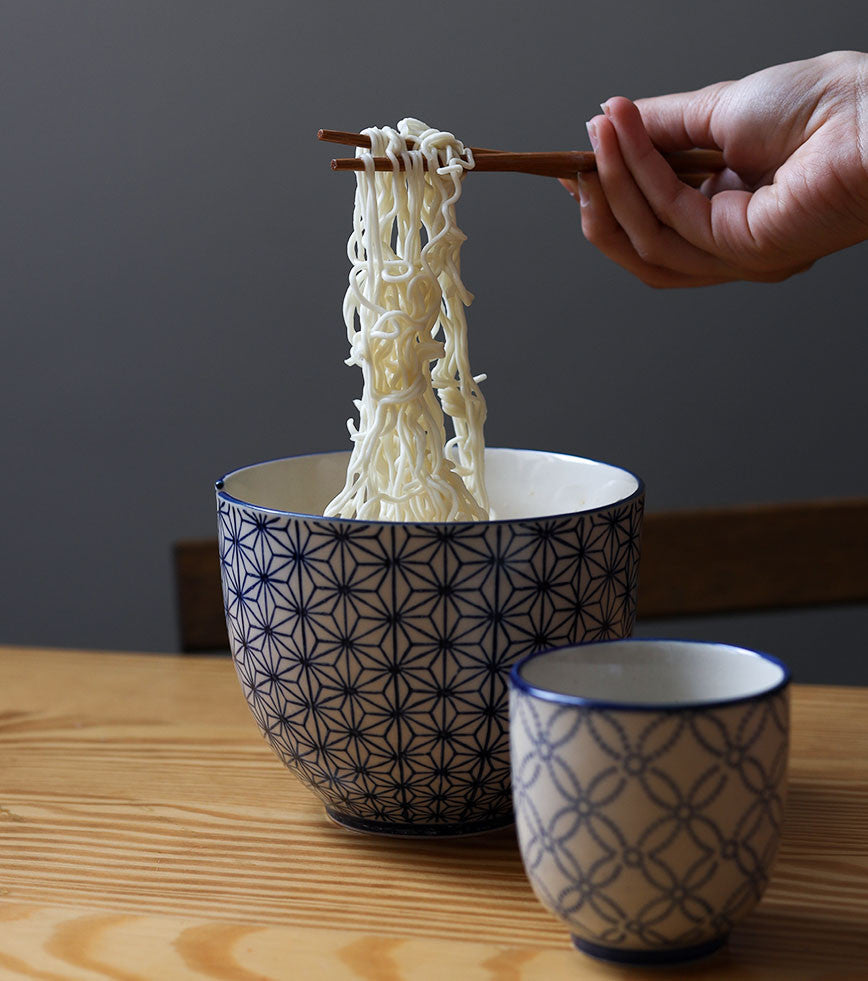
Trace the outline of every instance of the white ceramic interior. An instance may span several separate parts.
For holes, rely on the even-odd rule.
[[[634,495],[641,487],[638,477],[620,468],[591,460],[557,453],[524,449],[488,448],[485,453],[486,481],[495,518],[499,520],[534,518],[579,512],[609,506]],[[222,479],[222,493],[240,502],[273,511],[318,516],[344,484],[349,452],[342,451],[281,459],[237,470]]]
[[[758,696],[775,688],[789,678],[786,669],[775,660],[753,651],[722,644],[666,640],[624,640],[583,645],[549,652],[531,658],[517,667],[520,678],[538,694],[564,695],[583,700],[638,706],[681,705],[704,704]]]

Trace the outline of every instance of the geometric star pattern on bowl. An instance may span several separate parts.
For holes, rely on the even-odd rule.
[[[643,496],[639,493],[619,504],[560,517],[468,523],[392,523],[333,520],[268,512],[218,497],[220,554],[225,611],[234,663],[252,714],[276,753],[324,802],[334,819],[363,830],[416,835],[468,833],[511,823],[507,677],[512,664],[524,654],[550,647],[628,636],[634,623]]]
[[[691,949],[725,937],[758,901],[767,884],[776,853],[784,807],[788,750],[788,693],[788,688],[767,697],[716,708],[615,712],[589,705],[565,707],[511,692],[514,799],[517,829],[527,873],[539,900],[566,923],[576,939],[610,958],[618,950]]]

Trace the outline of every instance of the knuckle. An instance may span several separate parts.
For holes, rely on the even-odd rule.
[[[679,213],[685,192],[692,192],[694,189],[678,180],[671,192],[661,194],[655,199],[654,206],[655,215],[662,224],[670,227],[675,224]]]
[[[647,243],[643,242],[634,241],[634,249],[640,260],[646,263],[654,263],[655,257],[653,249],[648,247]]]
[[[634,249],[641,260],[652,265],[657,265],[661,264],[661,260],[665,258],[665,247],[662,241],[662,236],[658,233],[652,234],[643,234],[631,239]]]

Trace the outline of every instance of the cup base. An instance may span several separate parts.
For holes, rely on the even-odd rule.
[[[384,836],[407,838],[463,837],[481,834],[514,825],[514,817],[511,813],[482,821],[448,824],[444,823],[434,824],[379,822],[342,814],[326,807],[326,815],[333,822],[342,827],[356,832]]]
[[[728,937],[724,935],[697,945],[681,948],[655,949],[637,949],[615,948],[593,943],[572,935],[572,943],[579,951],[596,959],[611,962],[628,964],[645,965],[680,963],[705,957],[718,950],[726,941]]]

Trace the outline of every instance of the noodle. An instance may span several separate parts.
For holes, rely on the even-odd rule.
[[[358,149],[356,155],[365,161],[365,171],[358,172],[352,232],[347,251],[352,265],[343,309],[351,354],[345,363],[361,367],[363,378],[362,398],[353,402],[359,414],[358,425],[347,421],[353,446],[344,487],[325,510],[324,515],[374,520],[417,521],[486,520],[489,516],[483,469],[485,402],[478,387],[485,375],[471,376],[464,309],[473,300],[460,279],[460,247],[466,237],[456,225],[455,210],[465,170],[474,167],[472,153],[450,134],[437,131],[414,119],[404,119],[395,128],[370,128],[363,132],[371,138],[371,150]],[[393,173],[373,171],[373,156],[388,156],[393,162]],[[444,413],[450,418],[454,435],[447,438]],[[407,138],[415,140],[415,149],[407,150]],[[397,170],[402,158],[406,170]]]

